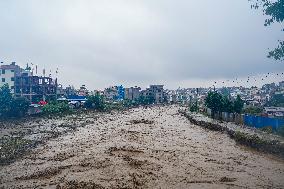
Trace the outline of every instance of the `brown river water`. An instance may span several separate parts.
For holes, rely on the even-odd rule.
[[[165,107],[138,108],[123,112],[117,112],[110,114],[102,114],[98,118],[97,113],[93,113],[94,120],[85,126],[52,139],[34,149],[22,158],[11,164],[0,167],[0,188],[134,188],[234,188],[284,188],[284,162],[274,157],[254,151],[238,145],[225,134],[207,130],[192,124],[184,117],[179,114],[177,106],[169,106]],[[88,114],[88,119],[92,119],[92,114]]]

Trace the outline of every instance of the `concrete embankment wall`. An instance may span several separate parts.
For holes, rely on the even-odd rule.
[[[223,123],[219,121],[214,120],[210,118],[202,119],[206,117],[202,115],[193,114],[189,112],[185,111],[180,111],[180,113],[189,119],[192,124],[198,125],[204,128],[220,132],[226,133],[238,143],[244,145],[251,147],[258,150],[259,151],[270,153],[275,155],[283,159],[284,159],[284,139],[281,137],[275,135],[267,134],[263,132],[259,131],[255,131],[235,124],[229,126],[228,123]]]

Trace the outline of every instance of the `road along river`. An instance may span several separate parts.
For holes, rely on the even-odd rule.
[[[207,130],[192,124],[184,117],[178,113],[179,106],[167,106],[163,107],[138,108],[123,112],[116,112],[109,114],[103,114],[99,117],[94,115],[94,120],[89,124],[74,131],[50,140],[45,144],[39,146],[22,158],[11,164],[0,167],[0,188],[195,188],[284,188],[284,162],[271,156],[259,153],[238,145],[225,134]],[[88,119],[92,119],[92,114],[88,114]]]

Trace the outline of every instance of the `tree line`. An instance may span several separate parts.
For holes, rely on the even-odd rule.
[[[210,91],[207,96],[205,100],[205,103],[206,107],[211,109],[212,114],[213,118],[217,113],[220,114],[221,112],[236,113],[241,113],[244,105],[244,102],[239,95],[238,95],[236,99],[233,99],[226,95],[223,95],[218,92],[214,91],[215,92]]]

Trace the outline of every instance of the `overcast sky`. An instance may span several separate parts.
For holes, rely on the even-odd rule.
[[[284,72],[284,64],[266,58],[268,48],[277,47],[277,39],[283,39],[283,33],[279,24],[264,28],[264,17],[261,11],[251,10],[248,0],[90,0],[0,0],[0,59],[6,63],[14,61],[21,65],[31,62],[38,65],[40,69],[50,70],[54,73],[57,67],[59,68],[59,82],[65,85],[73,85],[77,87],[85,83],[89,89],[102,89],[111,85],[122,84],[126,86],[138,85],[144,87],[150,84],[165,84],[166,88],[210,86],[214,80],[222,81],[229,79],[261,75],[270,72]],[[270,77],[271,81],[282,80],[280,76]]]

